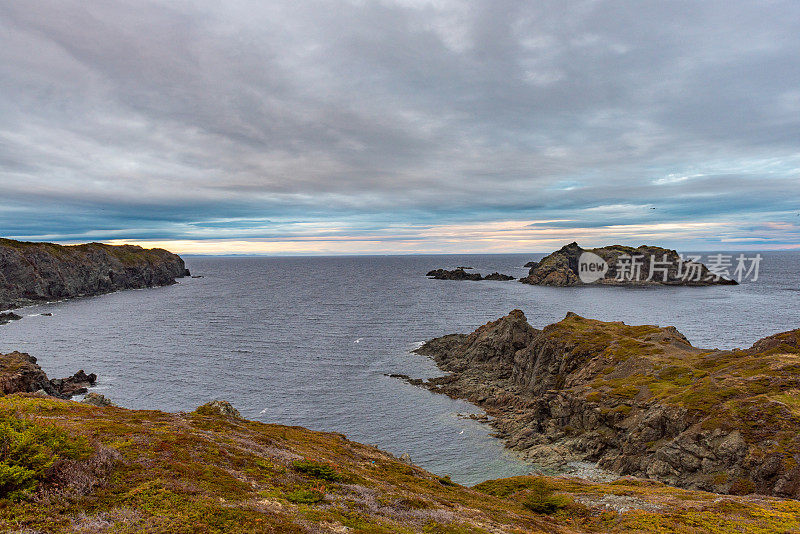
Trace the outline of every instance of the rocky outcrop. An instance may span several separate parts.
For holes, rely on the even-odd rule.
[[[14,352],[6,354],[0,354],[0,394],[5,395],[9,394],[41,391],[51,396],[64,399],[87,392],[87,388],[95,384],[97,378],[95,374],[87,374],[82,370],[67,378],[59,379],[49,379],[45,373],[37,363],[36,358],[25,353]]]
[[[0,314],[0,325],[6,324],[11,321],[23,319],[21,316],[12,312],[4,312]]]
[[[482,276],[478,273],[469,273],[463,268],[458,268],[453,270],[437,269],[430,271],[425,275],[434,279],[445,280],[466,280],[477,281],[482,280]]]
[[[110,407],[115,406],[113,402],[109,399],[103,395],[93,392],[88,392],[81,401],[83,403],[99,407]]]
[[[423,382],[430,390],[475,402],[493,416],[492,424],[509,447],[544,465],[557,466],[573,460],[595,461],[602,468],[624,475],[647,477],[681,487],[733,494],[759,493],[800,499],[800,329],[768,337],[746,350],[725,351],[697,349],[673,327],[637,326],[596,321],[570,314],[563,320],[539,330],[529,326],[522,312],[516,309],[507,316],[477,329],[470,335],[457,334],[434,339],[416,351],[432,357],[449,375]]]
[[[574,242],[536,262],[530,262],[531,267],[528,276],[521,278],[520,282],[536,285],[559,286],[585,285],[581,278],[579,259],[585,253],[592,253],[606,264],[604,275],[588,283],[611,285],[685,285],[689,286],[728,285],[735,285],[736,281],[716,276],[703,264],[681,259],[680,255],[675,251],[659,247],[643,245],[637,248],[619,245],[590,249],[584,249]]]
[[[514,280],[514,277],[496,272],[493,273],[484,277],[479,273],[470,273],[466,271],[464,267],[460,267],[453,270],[438,269],[430,271],[425,275],[433,279],[446,280],[460,280],[479,281],[483,280],[502,281]]]
[[[241,418],[241,413],[227,401],[221,400],[215,400],[198,407],[194,412],[203,415],[212,415],[235,418]]]
[[[33,243],[0,239],[0,309],[7,309],[37,302],[58,300],[72,297],[96,295],[123,289],[132,289],[167,285],[175,283],[176,279],[189,274],[182,258],[163,249],[146,249],[131,245],[114,246],[99,243],[65,246],[49,243]]]

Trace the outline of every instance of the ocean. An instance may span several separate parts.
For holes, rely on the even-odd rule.
[[[19,350],[34,355],[51,378],[69,376],[81,368],[100,376],[96,390],[123,407],[188,412],[211,399],[227,399],[249,419],[343,433],[353,440],[374,444],[395,454],[408,453],[416,464],[464,484],[530,472],[534,467],[507,450],[486,425],[464,417],[480,409],[385,376],[394,372],[422,378],[440,375],[429,359],[410,352],[425,340],[448,333],[468,332],[519,307],[533,326],[541,328],[573,311],[586,317],[637,324],[675,325],[694,345],[709,348],[747,347],[763,336],[800,327],[800,252],[763,252],[758,281],[734,286],[629,288],[619,287],[548,288],[509,282],[431,281],[424,276],[430,269],[469,266],[484,274],[497,271],[518,277],[526,274],[524,263],[544,255],[472,255],[312,257],[186,257],[188,269],[203,278],[188,278],[173,286],[117,293],[29,307],[18,311],[25,318],[0,327],[0,352]]]

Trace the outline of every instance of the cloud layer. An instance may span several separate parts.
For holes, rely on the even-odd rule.
[[[774,248],[800,245],[800,7],[796,2],[556,1],[531,2],[434,0],[265,2],[34,0],[0,3],[0,235],[64,241],[119,240],[161,243],[187,251],[299,253],[546,250],[565,240],[582,239],[585,244],[650,241],[685,248]]]

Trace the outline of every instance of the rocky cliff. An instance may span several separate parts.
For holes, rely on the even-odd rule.
[[[674,327],[636,326],[592,320],[572,314],[540,331],[530,326],[521,311],[515,310],[505,317],[481,327],[469,335],[457,334],[438,338],[423,345],[417,352],[430,356],[450,375],[424,383],[432,390],[475,402],[495,418],[492,423],[508,445],[540,463],[557,465],[573,460],[589,460],[619,474],[646,477],[681,487],[736,494],[757,493],[800,498],[800,329],[765,338],[746,350],[725,351],[696,349]]]
[[[735,281],[721,277],[716,277],[704,264],[682,260],[676,251],[653,246],[643,245],[637,248],[619,245],[590,249],[584,249],[574,242],[536,262],[530,262],[525,266],[530,268],[528,276],[521,278],[520,282],[536,285],[561,286],[583,285],[579,270],[579,258],[586,252],[593,254],[605,262],[607,270],[594,283],[610,285],[677,285],[702,286],[723,284],[736,285]],[[619,267],[621,258],[625,258],[630,267],[624,267],[624,273]]]
[[[17,307],[39,301],[50,301],[73,297],[95,295],[123,289],[141,288],[173,284],[177,278],[189,275],[183,261],[179,256],[162,249],[146,249],[131,245],[114,246],[98,243],[69,246],[46,243],[23,242],[0,239],[0,310]]]

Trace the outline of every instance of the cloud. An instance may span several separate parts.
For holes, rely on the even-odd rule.
[[[800,116],[797,112],[800,81],[800,8],[793,2],[614,2],[592,1],[548,2],[424,0],[271,2],[105,1],[33,1],[0,3],[0,234],[28,239],[256,242],[277,237],[316,239],[322,252],[358,252],[357,247],[325,242],[332,235],[371,242],[363,250],[407,251],[460,246],[425,233],[422,228],[461,229],[461,250],[491,250],[551,245],[489,232],[491,239],[473,239],[466,228],[538,220],[575,220],[575,224],[555,223],[556,241],[570,239],[583,227],[598,239],[618,237],[606,227],[663,228],[673,225],[682,236],[657,235],[680,246],[744,245],[768,230],[774,246],[797,244],[794,224],[800,198]],[[401,247],[393,231],[404,227]]]

